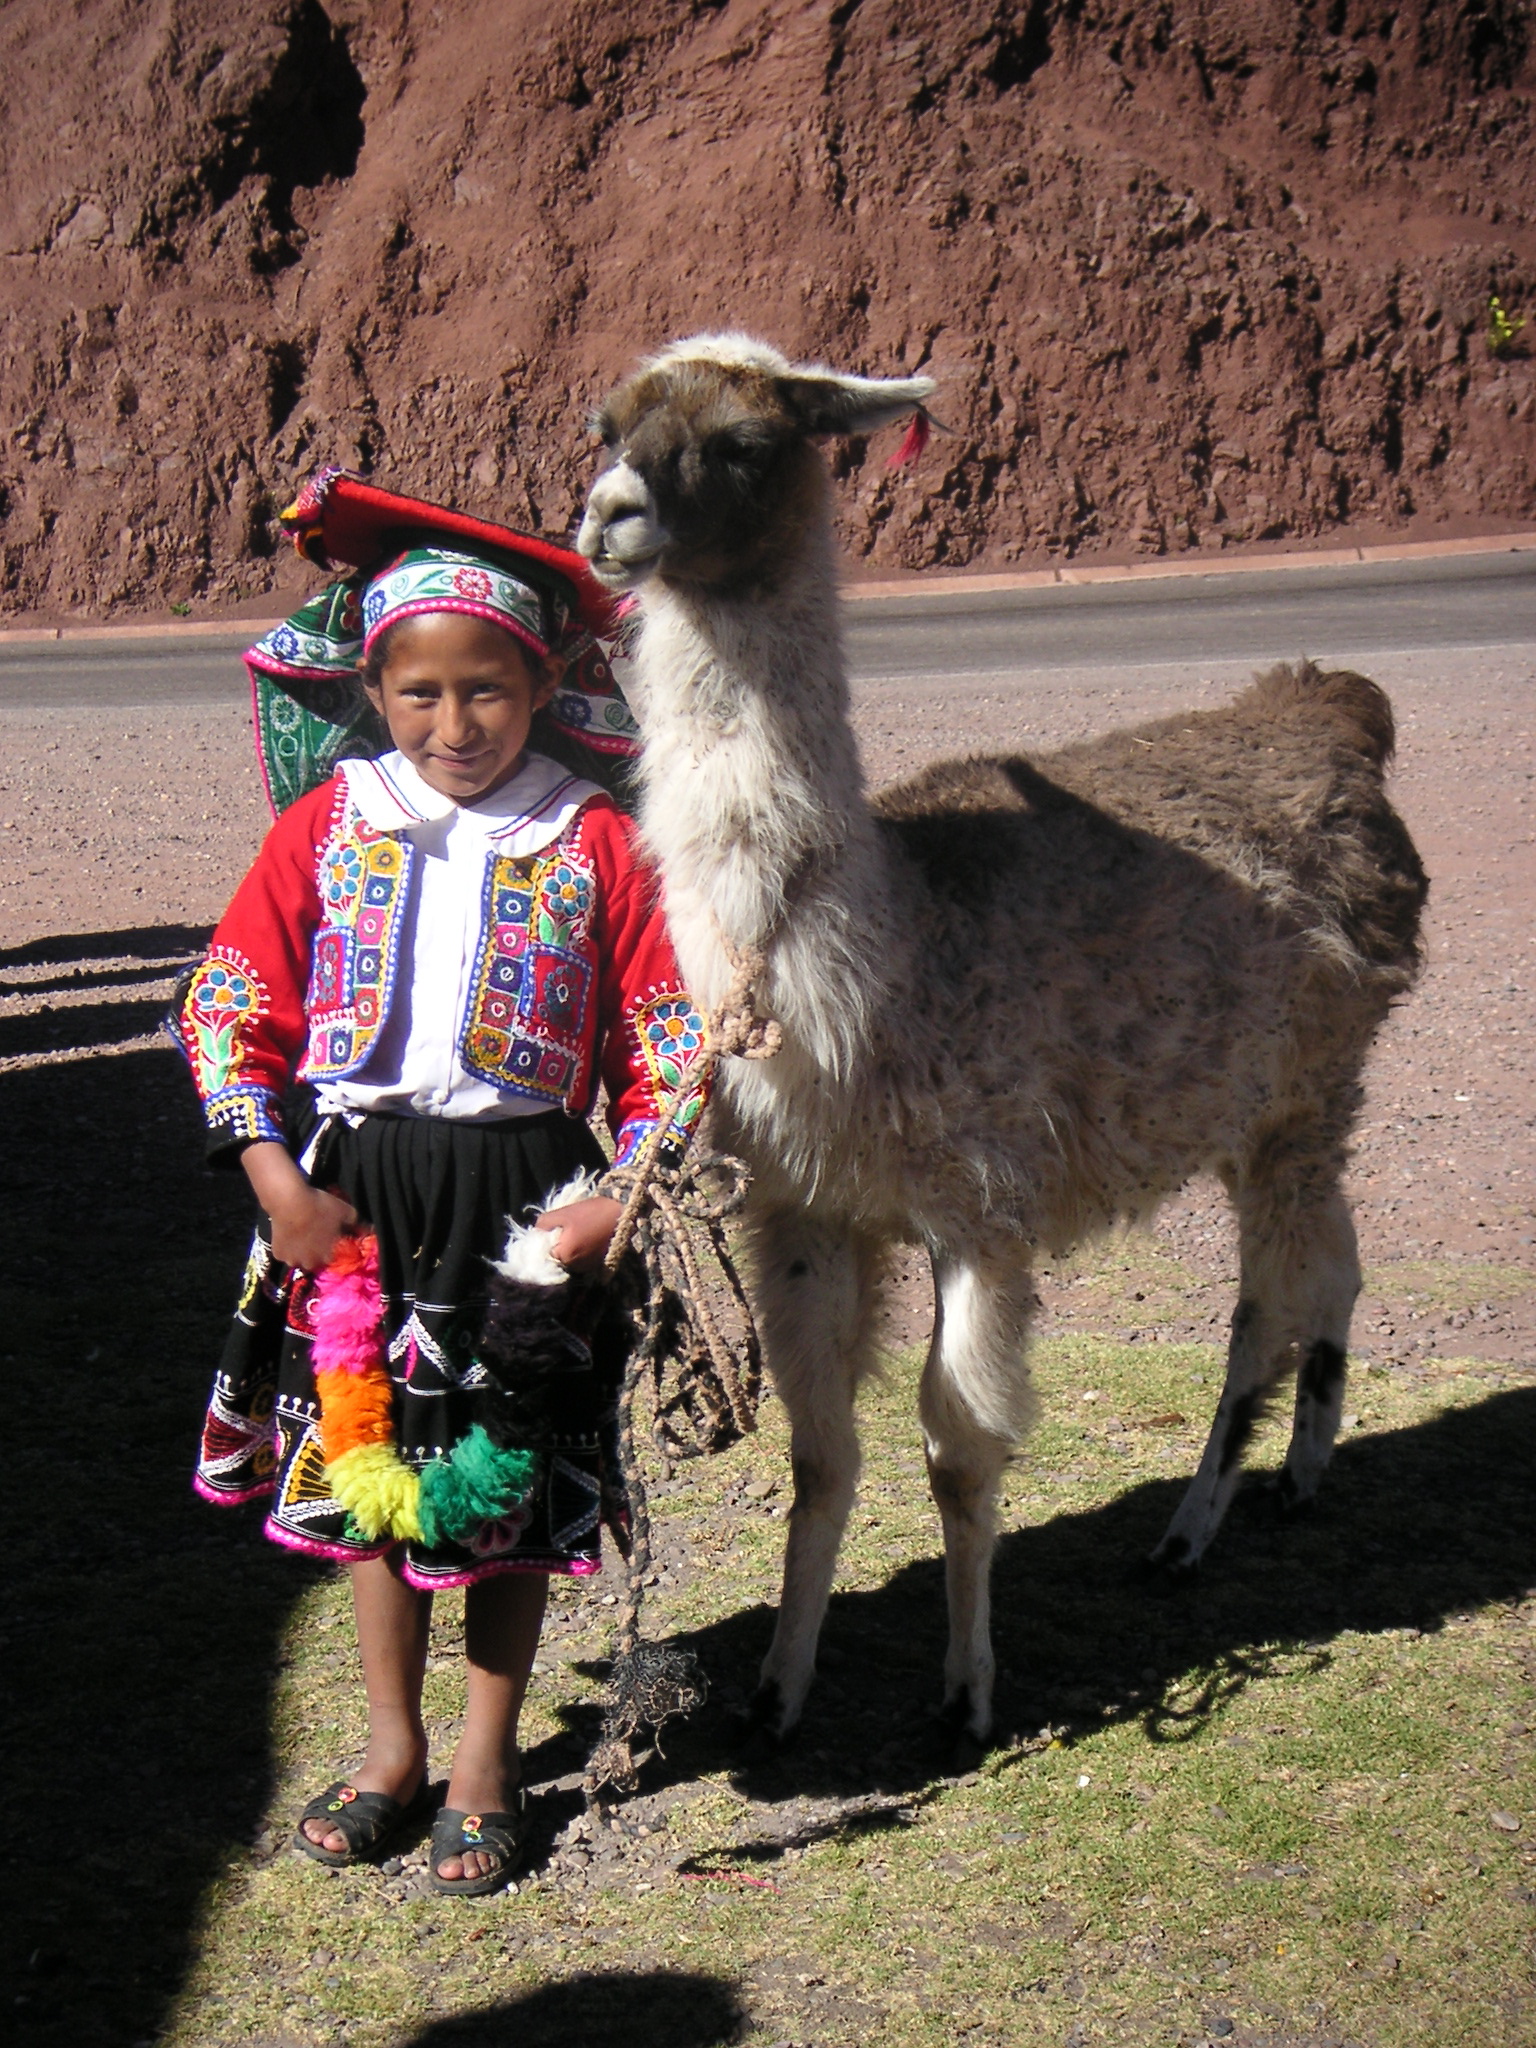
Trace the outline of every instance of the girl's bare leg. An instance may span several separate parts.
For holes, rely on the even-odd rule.
[[[464,1730],[454,1760],[446,1803],[451,1810],[470,1812],[505,1812],[521,1778],[518,1744],[518,1722],[539,1639],[548,1591],[546,1575],[512,1571],[475,1584],[465,1591],[467,1710]],[[447,1881],[488,1875],[498,1859],[478,1851],[446,1857],[436,1869]]]
[[[395,1557],[366,1560],[349,1567],[369,1718],[369,1740],[363,1761],[351,1781],[358,1789],[407,1800],[415,1795],[427,1763],[427,1739],[421,1715],[422,1687],[430,1633],[432,1597],[407,1585],[399,1575]],[[304,1821],[305,1835],[320,1846],[339,1853],[347,1848],[346,1838],[319,1818]]]

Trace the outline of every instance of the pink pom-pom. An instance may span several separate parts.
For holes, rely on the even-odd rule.
[[[377,1248],[370,1237],[365,1257],[348,1256],[340,1271],[335,1264],[318,1274],[310,1309],[313,1332],[312,1369],[364,1373],[380,1362],[383,1303],[377,1276]]]
[[[893,469],[912,463],[919,459],[927,447],[932,431],[927,413],[920,409],[914,413],[902,442],[895,452],[888,460],[887,467]]]

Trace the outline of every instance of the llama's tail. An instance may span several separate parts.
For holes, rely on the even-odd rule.
[[[1291,709],[1304,710],[1311,718],[1330,723],[1342,738],[1378,770],[1385,770],[1395,750],[1395,723],[1390,702],[1384,691],[1367,677],[1349,670],[1322,670],[1310,660],[1294,664],[1281,664],[1255,679],[1255,693],[1267,708],[1279,713]]]

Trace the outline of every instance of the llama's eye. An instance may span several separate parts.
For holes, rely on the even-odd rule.
[[[722,429],[709,437],[707,448],[708,456],[714,461],[733,464],[749,464],[761,459],[771,446],[771,439],[758,427],[743,424]]]

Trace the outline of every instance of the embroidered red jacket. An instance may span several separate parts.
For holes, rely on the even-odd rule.
[[[630,1158],[659,1120],[703,1041],[703,1022],[681,982],[659,905],[655,876],[637,851],[633,826],[606,795],[544,765],[536,806],[489,839],[478,941],[457,1031],[456,1055],[469,1075],[533,1106],[586,1116],[602,1076],[621,1163]],[[399,958],[414,861],[419,857],[406,828],[422,818],[390,776],[388,756],[382,763],[354,763],[282,814],[215,932],[208,955],[193,975],[176,1023],[204,1105],[213,1156],[283,1134],[282,1097],[295,1078],[320,1083],[360,1076],[380,1039],[407,962]],[[703,1101],[690,1099],[673,1117],[678,1128],[695,1121]],[[548,837],[534,852],[502,850],[538,837],[541,819]]]

